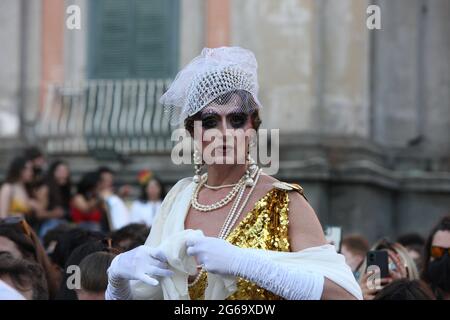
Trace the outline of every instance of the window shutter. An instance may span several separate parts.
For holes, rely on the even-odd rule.
[[[91,2],[89,36],[89,78],[98,78],[120,79],[127,78],[162,78],[173,77],[177,69],[178,46],[179,6],[178,0],[96,0]]]

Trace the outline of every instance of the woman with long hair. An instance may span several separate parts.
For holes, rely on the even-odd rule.
[[[450,215],[442,218],[431,231],[425,243],[424,256],[424,264],[422,272],[422,279],[429,284],[435,295],[438,300],[450,300]]]
[[[171,113],[172,124],[183,124],[194,140],[194,177],[182,179],[168,193],[153,223],[151,231],[145,245],[119,255],[114,259],[109,269],[109,282],[106,299],[338,299],[362,299],[361,291],[342,255],[338,254],[332,245],[327,244],[322,227],[314,211],[304,197],[303,190],[299,185],[284,183],[262,172],[250,155],[255,143],[255,136],[247,133],[257,131],[261,122],[259,113],[261,105],[258,100],[257,65],[253,52],[237,47],[224,47],[212,49],[207,48],[179,73],[160,101]]]
[[[49,188],[49,209],[60,208],[64,211],[64,216],[67,217],[69,216],[69,211],[72,194],[72,186],[70,170],[69,166],[66,162],[61,160],[57,160],[50,165],[46,178],[46,182]]]
[[[77,224],[82,228],[89,230],[96,231],[102,230],[102,224],[104,220],[104,213],[103,202],[98,193],[98,188],[99,174],[96,172],[88,172],[82,176],[77,188],[77,192],[71,202],[70,207],[70,214],[71,220]]]
[[[0,219],[12,215],[19,215],[24,216],[28,215],[36,208],[36,204],[30,197],[27,190],[27,185],[31,183],[33,179],[33,170],[31,162],[23,157],[17,157],[12,160],[7,173],[5,182],[0,189]]]
[[[132,223],[141,223],[145,224],[149,227],[151,227],[154,219],[161,206],[165,194],[163,185],[159,179],[153,175],[150,171],[144,170],[139,173],[138,178],[140,189],[140,195],[138,199],[134,201],[131,207],[130,215],[131,215],[130,219]]]
[[[24,259],[38,263],[43,268],[48,287],[48,291],[50,298],[54,298],[57,289],[59,285],[59,280],[61,275],[52,265],[37,235],[26,221],[25,219],[17,216],[4,219],[0,219],[0,251],[4,251],[8,252],[18,259]]]
[[[35,197],[45,210],[45,213],[37,217],[40,225],[39,228],[39,233],[40,237],[44,237],[47,232],[68,220],[69,218],[71,195],[71,188],[70,171],[67,163],[58,159],[50,165],[46,178],[42,181],[41,185],[37,184],[34,189],[35,193]]]
[[[385,239],[381,239],[372,246],[371,250],[384,250],[388,252],[389,270],[389,276],[380,280],[380,286],[376,288],[370,288],[368,285],[368,280],[372,273],[371,271],[367,270],[367,257],[363,262],[359,268],[357,274],[360,275],[359,281],[363,294],[365,300],[372,300],[379,292],[384,287],[397,280],[406,279],[413,281],[419,279],[419,272],[415,262],[409,254],[407,249],[400,244],[395,242],[391,242]]]

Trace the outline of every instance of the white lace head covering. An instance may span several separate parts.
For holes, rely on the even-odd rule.
[[[238,90],[244,90],[251,94],[258,108],[261,106],[257,97],[258,92],[257,73],[257,63],[254,54],[249,50],[238,47],[221,47],[219,48],[204,48],[199,56],[195,58],[185,67],[180,71],[166,92],[160,99],[160,103],[164,106],[165,110],[169,114],[171,125],[177,125],[183,123],[185,119],[197,113],[217,98],[227,93]]]

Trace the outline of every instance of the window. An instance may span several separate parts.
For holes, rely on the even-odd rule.
[[[149,78],[166,78],[174,76],[178,68],[179,0],[96,0],[90,2],[88,34],[89,39],[88,68],[89,78],[100,79]]]

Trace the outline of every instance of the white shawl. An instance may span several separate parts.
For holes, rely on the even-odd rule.
[[[176,300],[189,299],[187,282],[189,274],[194,274],[196,270],[196,264],[193,258],[186,255],[185,239],[189,233],[202,231],[184,230],[185,219],[190,206],[190,201],[195,185],[190,178],[184,178],[173,187],[167,195],[155,220],[148,238],[145,244],[151,247],[159,246],[165,253],[168,259],[169,265],[175,274],[170,278],[162,278],[160,286],[152,287],[140,281],[132,281],[131,288],[134,299],[155,299]],[[266,251],[267,256],[278,263],[293,267],[301,265],[303,270],[318,273],[342,287],[358,299],[362,299],[361,290],[343,256],[336,253],[333,245],[325,245],[317,247],[313,247],[297,252],[288,252]],[[232,276],[221,276],[208,273],[208,285],[205,292],[205,300],[219,300],[224,299],[233,293],[236,289],[236,278]]]

